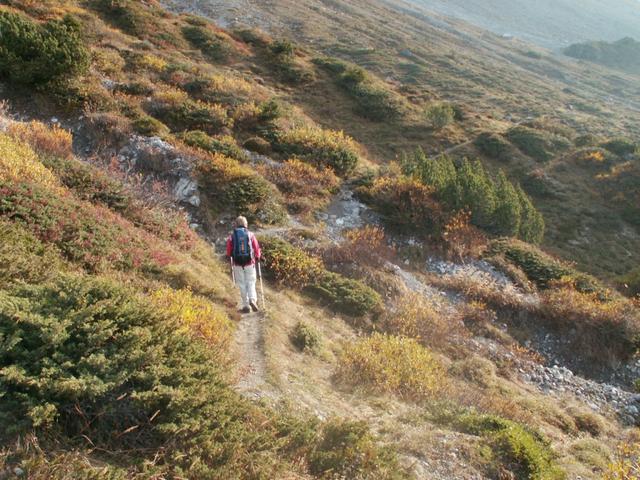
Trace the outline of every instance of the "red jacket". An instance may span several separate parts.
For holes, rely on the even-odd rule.
[[[261,249],[256,237],[252,232],[248,232],[251,243],[253,252],[253,258],[250,265],[254,265],[258,261],[261,259]],[[227,238],[226,251],[227,257],[231,258],[233,253],[233,233]]]

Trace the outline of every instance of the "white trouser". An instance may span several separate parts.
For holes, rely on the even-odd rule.
[[[251,301],[257,304],[256,279],[257,278],[255,265],[249,265],[245,267],[237,266],[233,267],[236,282],[240,290],[241,295],[242,307],[249,307]]]

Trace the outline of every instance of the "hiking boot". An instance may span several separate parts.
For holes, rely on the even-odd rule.
[[[251,311],[250,307],[244,307],[238,311],[240,311],[240,312],[245,314],[250,313],[251,313]]]
[[[259,310],[258,306],[257,306],[256,302],[252,301],[250,301],[250,306],[253,311],[254,312],[258,312]]]

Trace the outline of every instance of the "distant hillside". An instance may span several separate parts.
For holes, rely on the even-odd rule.
[[[597,41],[574,44],[565,49],[564,53],[569,56],[579,59],[597,63],[622,70],[633,72],[640,72],[640,43],[632,38],[627,37],[612,43],[602,41]]]
[[[602,40],[613,41],[623,36],[638,36],[640,32],[640,2],[629,0],[542,0],[534,2],[523,0],[409,0],[411,3],[425,7],[439,13],[459,18],[499,34],[510,34],[545,47],[554,49],[567,46],[573,43],[586,41],[593,38],[595,31]]]

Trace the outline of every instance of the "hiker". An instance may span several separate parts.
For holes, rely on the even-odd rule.
[[[248,220],[243,216],[239,216],[235,222],[235,228],[231,235],[227,241],[227,255],[231,260],[234,278],[240,290],[241,295],[242,307],[240,311],[243,313],[258,312],[256,285],[256,262],[259,262],[261,258],[261,250],[258,242],[254,234],[248,230]]]

